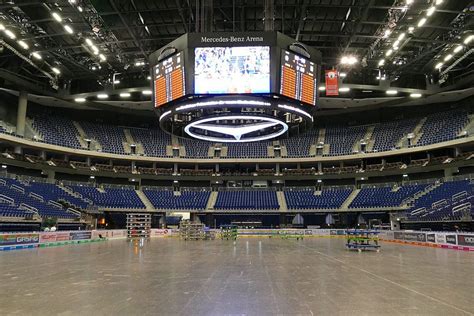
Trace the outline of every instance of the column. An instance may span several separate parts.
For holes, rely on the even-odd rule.
[[[19,95],[18,102],[17,114],[16,133],[17,135],[24,136],[25,128],[26,117],[27,105],[27,95],[26,91],[21,91]]]

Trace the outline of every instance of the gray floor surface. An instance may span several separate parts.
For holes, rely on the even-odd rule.
[[[313,238],[301,241],[273,239],[239,239],[235,244],[231,241],[182,241],[171,238],[150,240],[141,249],[123,240],[98,243],[0,253],[0,315],[445,315],[474,315],[474,253],[383,243],[381,253],[370,252],[359,253],[346,250],[342,239]]]

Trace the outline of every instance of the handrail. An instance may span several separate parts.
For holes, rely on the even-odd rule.
[[[471,204],[470,202],[466,202],[466,203],[461,204],[452,208],[452,212],[453,214],[457,212],[463,211],[468,209],[471,210]]]
[[[446,199],[442,199],[432,203],[432,206],[431,204],[432,209],[437,209],[448,204],[448,203]]]
[[[38,200],[42,202],[44,202],[44,197],[34,192],[31,192],[27,195]]]
[[[25,189],[15,184],[12,184],[10,187],[10,188],[15,190],[24,194],[25,193]]]
[[[0,195],[0,201],[6,202],[7,204],[14,205],[14,199],[5,195],[1,194]]]
[[[455,202],[462,199],[463,198],[468,195],[467,191],[463,191],[459,192],[453,195],[451,199],[454,203]]]
[[[63,207],[61,204],[55,201],[51,200],[49,200],[47,204],[52,205],[58,208],[62,209]]]
[[[33,212],[39,215],[39,210],[36,208],[25,203],[21,203],[19,207],[20,210],[24,210],[28,211]]]

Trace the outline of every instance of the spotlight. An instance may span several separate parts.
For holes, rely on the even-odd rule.
[[[80,98],[75,98],[75,100],[74,98],[75,102],[82,103],[86,101],[86,99],[84,98],[78,97]]]
[[[99,99],[107,99],[109,97],[108,94],[102,93],[103,94],[98,94],[97,97]]]
[[[67,25],[64,25],[64,29],[65,29],[67,33],[71,34],[75,33],[74,32],[71,26]]]
[[[54,12],[51,14],[52,16],[57,22],[61,22],[62,21],[62,17],[58,14],[60,13]]]
[[[385,64],[385,60],[384,59],[381,59],[380,61],[379,59],[378,66],[383,66]]]
[[[443,65],[444,64],[440,62],[435,65],[435,69],[440,69]]]
[[[453,52],[456,53],[457,53],[463,49],[463,47],[464,46],[460,45],[456,47]]]
[[[425,18],[423,18],[419,20],[417,26],[420,27],[422,26],[426,23],[427,19]]]
[[[422,94],[418,93],[411,93],[410,96],[412,98],[418,98],[422,97]]]
[[[388,90],[387,89],[386,94],[391,95],[395,95],[399,92],[396,90]]]
[[[348,87],[341,87],[340,89],[339,87],[339,92],[349,92],[350,90],[350,88]]]
[[[39,60],[43,59],[42,58],[42,56],[37,52],[33,52],[32,55],[33,57]]]
[[[52,67],[51,69],[54,73],[59,75],[61,73],[59,69],[55,67]]]
[[[343,56],[341,59],[341,64],[353,65],[354,64],[357,62],[357,58],[353,56]]]
[[[445,62],[450,60],[453,56],[452,54],[447,54],[449,55],[445,56],[444,60]]]
[[[466,46],[468,44],[474,39],[474,35],[469,35],[463,42]]]
[[[124,93],[120,93],[119,96],[122,98],[127,98],[131,96],[131,94],[127,92],[122,92]]]
[[[151,95],[152,93],[152,91],[150,90],[143,90],[142,93],[144,95]]]
[[[19,40],[18,43],[23,49],[27,50],[29,47],[29,45],[25,42],[23,40]]]
[[[4,32],[9,38],[13,40],[14,39],[16,39],[16,35],[11,31],[9,29],[5,29]]]
[[[429,16],[430,16],[435,12],[436,8],[433,6],[434,7],[430,7],[427,11],[426,15]]]

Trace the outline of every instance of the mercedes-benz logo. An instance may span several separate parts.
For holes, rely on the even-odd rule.
[[[264,116],[248,115],[232,115],[228,116],[222,116],[206,118],[197,120],[190,123],[184,129],[187,134],[198,139],[216,142],[249,142],[265,140],[280,136],[288,130],[288,125],[284,122],[274,118]]]

